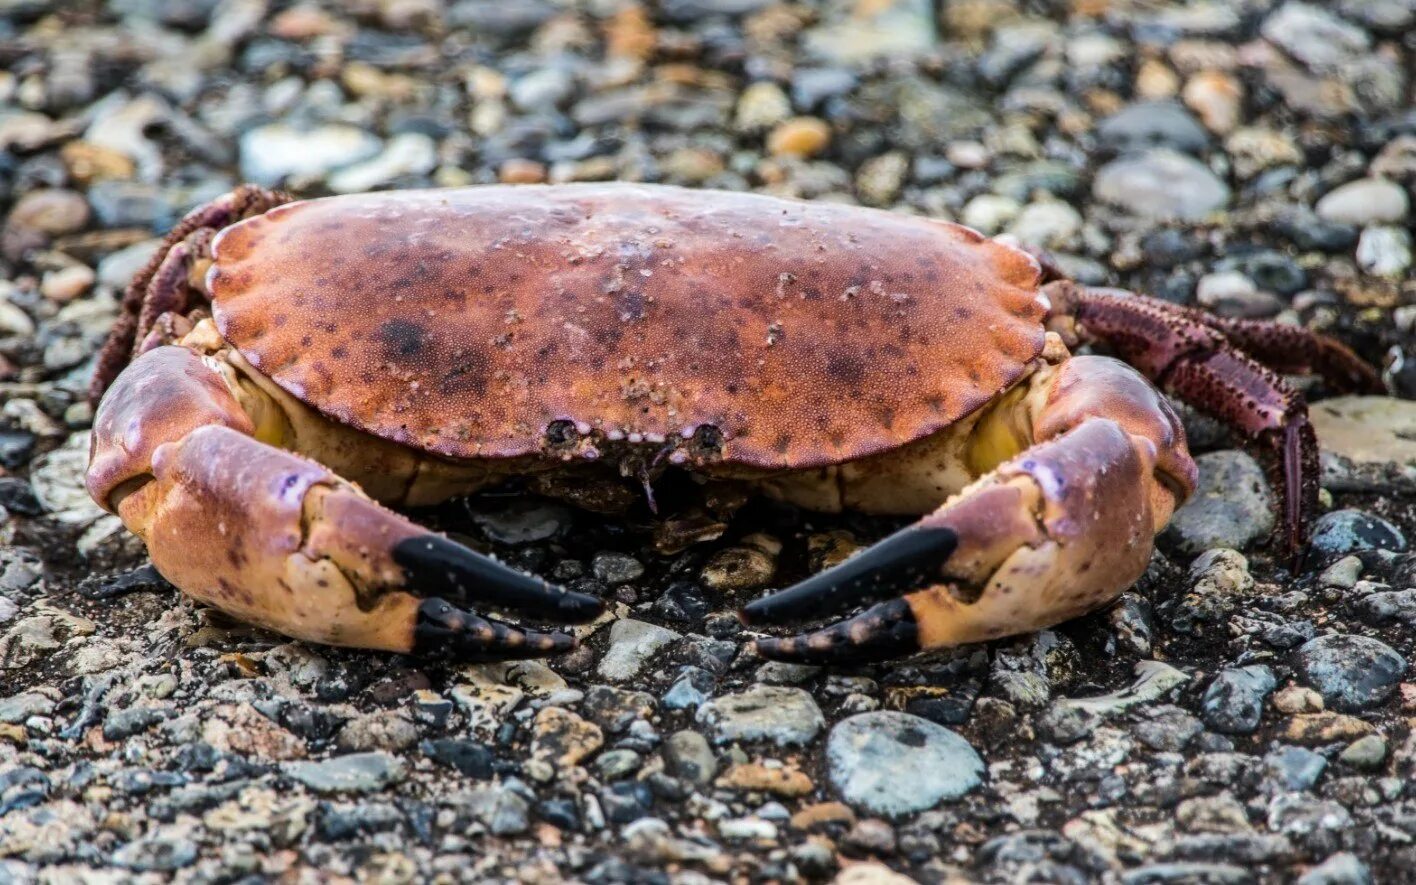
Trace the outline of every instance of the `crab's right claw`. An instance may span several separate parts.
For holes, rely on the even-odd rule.
[[[142,355],[118,377],[96,414],[88,483],[91,494],[145,541],[157,571],[186,593],[237,618],[297,638],[330,644],[481,659],[544,656],[573,648],[574,640],[565,633],[527,630],[473,614],[458,606],[492,606],[559,623],[591,620],[602,611],[598,598],[557,588],[436,535],[373,502],[323,466],[252,438],[254,425],[220,377],[189,350],[168,345]]]
[[[1179,421],[1154,388],[1127,366],[1105,357],[1078,357],[1061,366],[1048,383],[1046,405],[1029,421],[1027,449],[992,470],[928,517],[799,585],[748,605],[741,614],[748,625],[782,624],[840,611],[874,598],[892,597],[845,621],[793,637],[757,639],[755,648],[763,657],[790,662],[826,664],[881,660],[931,648],[983,641],[1047,627],[1095,609],[1112,600],[1145,571],[1155,536],[1177,504],[1192,491],[1196,472],[1185,448]]]

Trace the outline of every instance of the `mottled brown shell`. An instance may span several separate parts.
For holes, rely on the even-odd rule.
[[[506,458],[564,447],[591,457],[600,439],[682,446],[684,455],[761,468],[801,468],[841,462],[901,446],[960,420],[1018,379],[1043,346],[1037,267],[1029,256],[956,225],[882,211],[734,193],[609,184],[538,187],[486,187],[345,196],[284,205],[228,228],[218,238],[209,281],[218,328],[254,366],[292,394],[339,421],[404,444],[454,458]]]

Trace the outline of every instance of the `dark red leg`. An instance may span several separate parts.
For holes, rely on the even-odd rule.
[[[183,312],[189,307],[186,275],[195,252],[207,247],[216,232],[241,219],[262,213],[293,198],[289,194],[252,185],[242,185],[231,192],[188,213],[167,235],[148,263],[138,272],[125,290],[120,314],[100,353],[89,391],[90,401],[96,404],[116,377],[135,355],[135,347],[141,343],[158,317],[169,312]]]
[[[1318,491],[1318,458],[1316,438],[1308,419],[1306,401],[1273,370],[1315,372],[1343,391],[1380,389],[1376,373],[1340,343],[1296,327],[1251,321],[1230,320],[1116,290],[1093,289],[1062,280],[1044,287],[1053,307],[1048,324],[1070,343],[1103,342],[1164,390],[1237,428],[1254,442],[1283,496],[1283,541],[1295,570],[1306,538],[1306,521],[1316,506]]]

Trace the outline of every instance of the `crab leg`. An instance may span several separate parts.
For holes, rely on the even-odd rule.
[[[209,257],[209,246],[217,231],[242,219],[258,214],[292,199],[286,192],[269,190],[255,185],[242,185],[234,190],[189,212],[166,236],[145,267],[137,273],[125,291],[120,314],[100,354],[89,391],[90,401],[96,404],[126,365],[141,351],[154,325],[165,314],[183,315],[189,310],[194,278],[205,268],[193,265]]]
[[[88,483],[90,494],[144,540],[157,570],[184,592],[237,618],[297,638],[329,644],[480,659],[542,656],[573,648],[574,640],[563,632],[539,633],[479,616],[458,606],[488,604],[560,622],[580,622],[598,616],[602,606],[597,598],[558,589],[429,532],[368,499],[356,488],[319,464],[256,439],[259,428],[233,392],[218,360],[178,346],[162,346],[139,356],[118,378],[96,414]]]
[[[1304,397],[1274,371],[1315,372],[1341,391],[1376,392],[1383,388],[1375,371],[1341,343],[1301,328],[1261,322],[1221,318],[1121,291],[1084,287],[1068,281],[1056,281],[1043,288],[1052,305],[1049,323],[1069,347],[1081,342],[1103,342],[1167,392],[1234,427],[1256,443],[1283,498],[1283,543],[1296,572],[1306,535],[1306,518],[1316,507],[1318,491],[1318,449]]]
[[[1196,474],[1177,417],[1152,386],[1127,365],[1106,357],[1078,357],[1034,373],[1021,400],[1005,400],[980,419],[972,441],[980,456],[1017,451],[930,515],[849,560],[790,589],[756,601],[742,611],[748,624],[779,624],[836,611],[888,594],[897,596],[843,622],[797,637],[757,639],[757,653],[772,659],[809,663],[837,663],[890,658],[929,648],[987,640],[1046,627],[1101,607],[1138,579],[1148,564],[1155,534],[1193,489]]]

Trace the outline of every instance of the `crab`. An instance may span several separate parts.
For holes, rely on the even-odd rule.
[[[817,511],[912,515],[918,520],[822,573],[746,604],[740,616],[752,628],[849,618],[784,636],[759,628],[755,651],[767,658],[816,664],[874,660],[1041,629],[1105,606],[1145,572],[1156,535],[1195,488],[1197,472],[1166,392],[1238,428],[1270,466],[1282,494],[1281,544],[1296,554],[1318,492],[1316,442],[1303,399],[1277,373],[1316,373],[1338,390],[1380,390],[1378,375],[1342,343],[1296,326],[1219,317],[1143,296],[1069,282],[1047,261],[954,223],[860,207],[650,185],[596,184],[381,192],[296,202],[280,192],[245,185],[186,216],[132,283],[96,371],[89,493],[144,541],[157,571],[190,596],[245,621],[312,642],[479,660],[549,655],[575,646],[571,631],[525,624],[576,624],[601,615],[600,599],[554,586],[424,528],[394,511],[471,493],[515,476],[648,476],[669,466]],[[1113,355],[1071,353],[1092,344]]]

